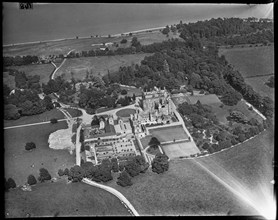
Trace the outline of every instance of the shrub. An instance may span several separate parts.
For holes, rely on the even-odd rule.
[[[121,172],[118,178],[117,183],[119,185],[123,187],[127,186],[131,186],[133,184],[131,180],[131,178],[127,172],[126,171],[122,171],[124,172]]]
[[[46,180],[51,180],[51,176],[48,171],[47,169],[43,168],[42,168],[39,170],[40,172],[38,180],[41,182],[44,182]]]
[[[58,173],[59,176],[63,176],[64,174],[64,172],[61,168],[60,170],[59,168]]]
[[[199,94],[204,94],[206,92],[204,90],[200,90]]]
[[[59,122],[58,121],[56,118],[52,118],[51,120],[50,118],[50,123],[54,124]]]
[[[37,182],[36,177],[35,179],[34,175],[29,175],[27,181],[28,184],[31,185],[35,185]]]
[[[28,151],[36,148],[36,147],[35,143],[31,142],[27,142],[29,143],[26,143],[25,148],[25,150],[29,150]]]
[[[121,92],[122,95],[126,95],[127,93],[127,92],[124,88]]]
[[[253,109],[253,107],[251,106],[247,108],[249,109],[248,110],[252,111]]]

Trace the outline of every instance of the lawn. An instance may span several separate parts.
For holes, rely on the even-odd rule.
[[[199,149],[191,144],[193,143],[191,142],[180,142],[178,143],[174,143],[163,145],[161,146],[166,155],[171,159],[178,158],[181,156],[189,156],[193,154],[200,153]]]
[[[73,117],[77,117],[82,116],[82,112],[80,110],[71,108],[63,108]]]
[[[54,70],[55,69],[53,65],[51,64],[33,64],[35,65],[31,65],[15,66],[11,67],[11,69],[15,69],[19,71],[24,71],[27,77],[28,76],[39,75],[40,77],[40,83],[44,83],[46,84],[49,80],[51,78],[49,78],[51,74]]]
[[[5,162],[4,161],[5,169],[5,177],[7,178],[11,177],[20,185],[24,184],[27,180],[28,175],[32,174],[37,178],[39,174],[39,169],[43,167],[47,169],[52,176],[57,176],[58,169],[73,166],[75,162],[75,157],[65,150],[54,150],[49,148],[48,143],[48,138],[51,133],[57,130],[67,128],[67,125],[65,121],[54,124],[45,124],[33,126],[4,130],[4,146],[5,152],[4,156]],[[36,149],[30,152],[26,151],[24,147],[27,142],[34,142],[36,145]],[[30,167],[33,165],[34,163],[34,167]]]
[[[181,125],[177,125],[179,126],[172,126],[161,128],[149,129],[149,133],[153,136],[156,137],[162,144],[162,142],[173,141],[173,139],[178,140],[183,139],[187,139],[188,137],[183,128]]]
[[[274,146],[273,141],[273,132],[266,131],[250,141],[235,147],[208,157],[196,159],[189,159],[177,161],[170,161],[169,169],[166,173],[157,175],[150,170],[132,179],[134,185],[124,188],[117,185],[114,180],[107,185],[112,186],[124,194],[133,205],[140,215],[227,215],[228,212],[232,215],[249,215],[258,214],[250,206],[243,202],[226,188],[199,165],[200,163],[204,166],[208,165],[216,174],[223,169],[241,182],[249,184],[251,189],[255,189],[260,183],[266,182],[270,188],[272,185],[268,183],[273,177],[273,171],[271,166],[273,155]],[[223,173],[221,173],[222,177],[224,178]]]
[[[269,74],[274,73],[274,45],[270,45],[272,46],[256,47],[235,48],[231,49],[219,49],[219,55],[224,55],[227,61],[238,70],[239,70],[243,77],[248,77],[258,75],[265,75]],[[263,83],[268,79],[269,75],[268,77],[249,78],[245,79],[246,83],[250,84],[254,89],[257,92],[263,95],[268,96],[274,99],[274,89],[271,89]]]
[[[4,127],[14,126],[27,124],[43,122],[48,121],[52,118],[60,119],[64,119],[65,117],[63,113],[62,113],[57,109],[52,109],[52,110],[44,112],[44,113],[36,115],[28,116],[24,116],[16,120],[4,120]]]
[[[131,216],[127,210],[117,197],[101,189],[82,183],[78,183],[66,184],[66,181],[62,180],[58,182],[38,184],[32,187],[32,192],[25,192],[20,189],[16,189],[9,192],[5,193],[5,216],[11,218],[25,218],[28,212],[33,217],[50,217],[87,216],[109,216],[114,215]],[[8,211],[9,216],[6,215]]]
[[[108,69],[111,73],[119,70],[120,66],[128,66],[133,63],[138,64],[143,60],[145,56],[151,54],[131,54],[127,55],[104,56],[96,57],[86,57],[70,59],[67,59],[61,68],[57,71],[55,75],[57,76],[65,73],[65,77],[68,81],[72,77],[71,72],[73,72],[73,76],[77,79],[81,79],[82,80],[86,78],[87,71],[92,71],[93,75],[102,76],[108,73]]]
[[[116,112],[116,115],[119,117],[130,117],[130,114],[132,114],[136,113],[136,110],[134,109],[130,109],[126,108],[128,109],[123,109]]]
[[[123,91],[124,88],[127,92],[127,95],[133,97],[133,94],[135,94],[135,96],[141,96],[142,94],[142,90],[140,88],[136,88],[124,86],[120,86]]]

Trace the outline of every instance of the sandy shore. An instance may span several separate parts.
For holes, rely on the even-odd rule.
[[[28,42],[20,43],[9,44],[7,45],[3,45],[3,47],[19,46],[20,45],[36,44],[41,43],[54,42],[68,40],[72,40],[77,38],[75,37],[71,38],[65,38],[49,40],[39,41]],[[136,34],[137,34],[150,31],[157,31],[161,29],[165,28],[165,26],[161,27],[156,27],[152,28],[144,29],[134,31],[124,32],[126,33],[112,34],[109,36],[114,37],[120,37],[122,35],[128,35],[129,33]],[[92,36],[84,37],[78,37],[78,39],[85,39],[96,38],[107,37],[110,35],[99,35],[99,37]]]

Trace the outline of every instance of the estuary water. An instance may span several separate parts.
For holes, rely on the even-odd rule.
[[[65,38],[71,38],[76,36],[83,37],[94,35],[101,35],[116,34],[144,29],[164,26],[179,23],[182,19],[183,23],[195,22],[195,21],[221,17],[242,17],[240,18],[252,17],[273,18],[273,4],[259,5],[231,4],[139,4],[131,3],[127,4],[97,3],[82,3],[78,4],[70,3],[52,3],[34,4],[32,10],[20,10],[17,3],[3,3],[3,9],[2,13],[3,21],[3,45],[28,42],[50,40]]]

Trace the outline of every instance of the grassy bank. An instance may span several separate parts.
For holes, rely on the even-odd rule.
[[[37,178],[39,174],[39,169],[43,167],[47,169],[52,176],[57,176],[58,169],[68,167],[74,165],[75,161],[75,157],[65,150],[54,150],[49,148],[48,143],[48,138],[51,133],[57,130],[67,128],[67,125],[65,121],[54,124],[46,124],[26,127],[4,130],[4,146],[5,152],[4,156],[5,162],[5,177],[7,178],[11,177],[15,180],[16,184],[23,185],[27,180],[28,175],[32,174]],[[24,147],[27,142],[34,142],[36,145],[36,149],[30,152],[26,151]]]
[[[88,185],[84,183],[76,183],[68,184],[64,181],[60,181],[62,182],[37,184],[37,185],[33,187],[31,192],[25,192],[20,189],[12,190],[11,192],[5,193],[5,216],[13,218],[26,217],[27,212],[33,217],[54,217],[81,216],[104,216],[119,215],[126,216],[130,215],[126,208],[121,204],[120,200],[111,194],[105,191]],[[7,212],[10,214],[7,216]]]
[[[124,194],[133,205],[140,215],[227,215],[228,212],[233,215],[253,215],[258,213],[254,209],[242,201],[220,183],[213,178],[210,174],[200,167],[199,163],[201,163],[219,174],[218,170],[223,170],[232,175],[239,181],[245,184],[252,189],[256,189],[262,180],[270,181],[273,171],[271,166],[273,153],[273,131],[266,131],[257,137],[241,145],[209,157],[177,161],[170,161],[170,168],[166,173],[158,175],[149,170],[148,172],[132,179],[134,183],[132,186],[124,188],[119,186],[114,182],[108,184],[112,186]]]

